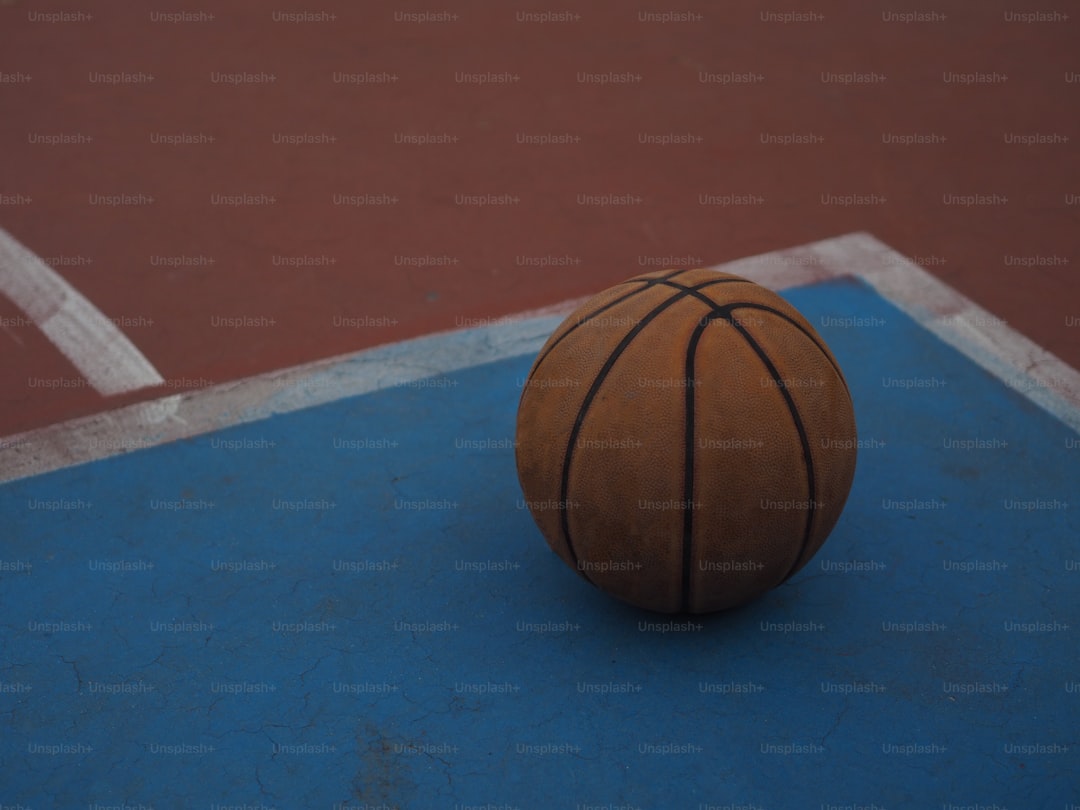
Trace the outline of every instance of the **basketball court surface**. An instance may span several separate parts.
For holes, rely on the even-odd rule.
[[[1080,807],[1080,547],[1080,288],[1075,277],[1078,189],[1075,21],[1000,5],[853,12],[830,2],[811,13],[691,4],[682,16],[599,3],[594,9],[376,8],[336,4],[284,11],[241,2],[167,13],[116,4],[80,10],[8,1],[0,6],[0,358],[0,807],[646,809]],[[736,273],[775,289],[804,314],[834,352],[852,392],[859,432],[858,469],[843,517],[821,551],[793,580],[740,609],[706,616],[660,615],[625,606],[588,585],[547,549],[518,486],[513,453],[516,407],[536,352],[580,298],[650,270],[699,266]]]

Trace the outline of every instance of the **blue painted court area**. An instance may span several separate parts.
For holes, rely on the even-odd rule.
[[[689,619],[648,614],[613,601],[581,580],[548,549],[521,500],[512,447],[517,403],[531,354],[2,486],[4,525],[0,582],[1,805],[31,808],[92,806],[300,808],[656,808],[936,807],[942,805],[1030,808],[1080,804],[1080,550],[1080,454],[1076,434],[926,332],[860,282],[839,281],[785,292],[832,346],[852,387],[863,447],[847,511],[821,553],[792,582],[737,612]]]

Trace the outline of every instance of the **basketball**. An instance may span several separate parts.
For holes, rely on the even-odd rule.
[[[857,441],[852,400],[838,362],[808,321],[782,297],[748,279],[704,269],[648,273],[619,284],[590,299],[565,319],[543,346],[523,384],[516,425],[516,464],[525,502],[549,546],[581,577],[612,596],[645,609],[666,613],[707,613],[739,606],[788,580],[814,557],[839,519],[854,477]]]

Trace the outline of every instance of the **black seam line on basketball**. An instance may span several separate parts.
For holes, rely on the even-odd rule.
[[[816,508],[815,476],[810,443],[793,397],[784,385],[777,369],[761,346],[753,339],[752,335],[734,319],[729,319],[732,326],[740,333],[757,355],[771,375],[786,403],[795,425],[803,449],[804,461],[807,470],[808,500],[807,518],[802,543],[794,562],[777,584],[783,583],[794,573],[802,559],[810,540]]]
[[[566,508],[569,486],[569,474],[574,448],[588,410],[591,404],[614,364],[633,339],[659,314],[677,301],[682,300],[695,289],[732,280],[733,279],[714,279],[702,283],[694,288],[685,288],[656,305],[652,310],[645,314],[625,336],[610,354],[591,385],[581,405],[569,438],[564,458],[559,500],[560,524],[568,551],[573,561],[575,569],[589,582],[594,582],[578,565],[578,558],[570,536],[568,515]]]
[[[700,288],[721,283],[741,283],[752,284],[756,283],[743,278],[731,277],[708,280],[692,287],[688,287],[669,280],[690,270],[674,270],[663,276],[655,278],[640,277],[628,280],[616,286],[633,283],[643,282],[641,286],[601,307],[580,320],[564,332],[536,361],[534,365],[534,372],[553,349],[572,332],[607,310],[643,291],[658,286],[667,286],[677,290],[690,292],[697,298],[711,307],[716,306],[716,302],[697,292]]]
[[[681,274],[690,271],[686,269],[669,270],[665,275],[654,278],[650,278],[651,274],[652,273],[661,271],[655,271],[631,278],[626,281],[622,282],[622,284],[641,281],[658,281],[673,278]]]
[[[684,291],[693,291],[704,286],[709,286],[719,283],[755,283],[746,279],[736,278],[711,279],[694,287],[686,287],[669,280],[690,270],[674,270],[663,276],[655,278],[640,277],[623,282],[619,285],[640,282],[644,282],[642,286],[601,307],[576,323],[568,329],[534,361],[533,375],[542,362],[558,344],[562,342],[570,333],[612,307],[625,301],[643,291],[661,285]],[[715,302],[698,293],[694,293],[696,297],[714,307]]]
[[[707,316],[700,320],[690,338],[687,349],[685,372],[686,385],[685,390],[684,461],[682,571],[681,584],[681,611],[685,613],[689,612],[692,599],[693,525],[694,472],[695,462],[694,443],[695,421],[695,401],[694,397],[695,363],[696,351],[704,330],[714,318]]]
[[[621,284],[627,284],[635,282],[644,282],[641,286],[606,304],[574,324],[540,355],[534,364],[533,374],[537,371],[543,361],[557,345],[576,329],[610,308],[631,298],[644,290],[652,288],[661,282],[684,271],[675,270],[660,278],[649,279],[645,278],[631,279]]]
[[[696,380],[695,363],[697,347],[705,328],[715,320],[731,321],[731,310],[739,304],[721,304],[706,298],[711,312],[701,318],[688,344],[685,375],[686,381],[684,456],[684,483],[683,506],[684,514],[683,537],[681,607],[683,613],[689,612],[692,598],[693,542],[693,525],[695,461],[695,414],[696,402],[693,395],[694,386],[691,381]]]
[[[668,280],[659,281],[665,286],[686,291],[705,304],[714,312],[744,303],[748,306],[753,306],[753,302],[720,303],[699,292],[702,287],[711,286],[718,281],[725,283],[736,283],[757,284],[749,280],[740,278],[728,278],[705,282],[690,288]]]
[[[781,311],[766,305],[750,302],[742,302],[724,305],[732,309],[739,308],[748,308],[766,311],[781,317],[805,335],[818,349],[833,368],[847,392],[848,387],[842,371],[832,358],[825,346],[799,323],[788,315]]]

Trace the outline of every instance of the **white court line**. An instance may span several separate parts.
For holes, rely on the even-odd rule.
[[[163,380],[159,373],[117,327],[88,300],[36,255],[0,227],[0,292],[22,310],[83,375],[93,388],[103,395],[112,395],[161,384]]]
[[[0,481],[14,480],[282,414],[389,387],[410,384],[472,366],[536,352],[566,315],[580,303],[580,299],[511,317],[477,320],[477,327],[439,333],[146,402],[0,439]],[[910,317],[1080,433],[1080,373],[1070,367],[870,235],[858,233],[726,264],[713,269],[745,276],[777,290],[845,276],[862,278]]]
[[[1009,326],[1004,320],[978,305],[869,234],[856,233],[808,246],[809,251],[825,265],[834,267],[841,263],[859,268],[856,274],[911,318],[984,369],[1080,433],[1080,372]]]

